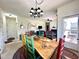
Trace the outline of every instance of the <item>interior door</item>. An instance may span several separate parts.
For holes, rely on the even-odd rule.
[[[16,24],[17,26],[16,22],[16,18],[8,17],[6,17],[6,24],[7,34],[7,38],[16,38],[17,36],[17,27]]]

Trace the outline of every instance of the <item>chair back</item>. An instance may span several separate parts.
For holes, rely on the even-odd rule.
[[[39,36],[40,36],[44,37],[44,31],[39,31]]]
[[[57,52],[57,58],[55,59],[62,59],[62,57],[64,46],[64,41],[65,43],[64,39],[60,38],[59,43],[58,49]]]
[[[26,35],[24,33],[22,36],[22,42],[23,46],[26,45]]]
[[[26,45],[27,49],[28,59],[35,59],[35,54],[34,43],[34,39],[35,38],[26,36]]]

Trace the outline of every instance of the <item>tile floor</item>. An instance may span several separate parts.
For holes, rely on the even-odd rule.
[[[20,41],[16,42],[7,43],[3,52],[1,55],[1,59],[12,59],[15,52],[22,46],[22,42]]]

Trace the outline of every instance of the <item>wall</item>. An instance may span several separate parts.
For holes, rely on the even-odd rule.
[[[18,32],[20,35],[21,31],[20,25],[24,25],[23,26],[22,32],[26,32],[27,30],[28,19],[25,17],[17,16],[18,24]]]
[[[69,16],[75,15],[79,14],[79,0],[75,0],[71,2],[62,6],[58,8],[58,14],[57,12],[58,16],[58,38],[62,37],[63,35],[63,18]],[[79,41],[78,44],[71,44],[67,42],[66,42],[65,46],[71,48],[72,48],[79,51]]]
[[[2,10],[0,8],[0,54],[1,54],[4,48],[4,44],[3,35],[3,23],[2,14]]]
[[[31,27],[30,28],[31,31],[32,29],[33,28],[33,30],[37,30],[36,31],[38,30],[38,26],[42,26],[42,29],[40,30],[45,30],[45,23],[44,19],[38,18],[34,19],[31,19],[29,22],[35,25],[35,27],[36,28]]]
[[[36,30],[38,30],[38,26],[42,26],[42,30],[46,30],[45,25],[45,23],[48,21],[46,19],[38,18],[34,19],[32,19],[28,22],[32,22],[31,23],[36,25],[35,31]],[[55,19],[51,21],[50,24],[50,28],[51,30],[54,25],[57,29],[57,20]]]
[[[2,37],[2,33],[3,23],[2,16],[2,12],[0,8],[0,40]]]
[[[42,18],[34,18],[30,17],[29,19],[29,17],[25,17],[17,16],[18,24],[18,35],[25,32],[32,30],[37,31],[38,30],[38,26],[42,26],[42,30],[45,30],[45,24],[46,20]],[[53,20],[50,24],[51,25],[50,28],[53,28],[51,27],[56,26],[57,28],[56,24],[57,26],[56,22],[57,24],[57,20]],[[20,25],[22,24],[23,25],[23,29],[20,29]]]
[[[51,21],[50,24],[50,28],[51,30],[54,25],[55,29],[57,29],[57,19],[55,19]]]
[[[11,13],[6,13],[3,11],[2,10],[2,15],[3,25],[3,29],[2,27],[3,31],[3,37],[4,41],[7,41],[7,36],[6,23],[6,19],[7,21],[6,16],[9,17],[15,18],[17,24],[17,16],[16,16],[12,14],[11,15],[13,16],[9,16],[10,14]],[[18,36],[15,37],[18,38]],[[17,26],[17,25],[16,24],[16,26]],[[17,28],[16,27],[16,29],[17,29]]]
[[[7,37],[6,26],[6,24],[5,13],[1,8],[0,11],[0,40],[3,41],[1,40],[6,41],[7,41]],[[19,34],[20,30],[19,32],[19,27],[22,22],[25,28],[24,28],[25,30],[27,21],[24,21],[27,19],[24,17],[19,16],[15,18],[18,19],[15,21],[19,24],[16,25],[18,26],[17,29],[17,34]]]
[[[30,30],[34,30],[37,31],[38,30],[38,26],[43,26],[42,30],[45,30],[45,25],[46,19],[40,18],[36,18],[28,17],[24,17],[19,15],[15,15],[18,17],[16,17],[17,19],[16,23],[17,21],[17,33],[18,35],[22,33],[22,32],[26,32]],[[1,33],[3,36],[4,41],[8,40],[7,39],[7,35],[6,26],[6,21],[4,13],[5,15],[5,11],[1,10],[0,12],[2,13],[2,17],[1,15],[3,21],[0,23],[4,23],[2,25],[3,29],[2,27],[3,31],[0,31],[3,33]],[[52,27],[57,25],[56,22],[58,20],[54,20],[49,24],[51,25],[50,28],[52,28]],[[35,25],[34,29],[31,25],[29,27],[29,24],[31,24]],[[23,29],[20,28],[20,25],[23,25]],[[54,17],[52,16],[56,14],[55,13],[54,13],[53,12],[51,17]],[[50,13],[49,12],[49,14],[50,14]]]
[[[39,19],[37,18],[33,19],[35,18],[30,18],[18,16],[17,19],[18,17],[18,34],[21,34],[21,32],[26,32],[32,30],[37,31],[39,29],[37,29],[39,25],[44,27],[43,28],[42,30],[45,30],[45,21],[41,20],[40,21],[40,17]],[[23,29],[20,29],[20,25],[22,24],[23,25]]]

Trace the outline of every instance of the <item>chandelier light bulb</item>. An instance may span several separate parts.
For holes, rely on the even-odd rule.
[[[41,11],[40,8],[39,6],[37,12],[40,12]]]
[[[36,17],[39,15],[36,15],[38,14],[34,15]]]
[[[41,13],[39,14],[43,15],[44,14],[42,10],[41,9]]]
[[[30,10],[29,14],[32,15],[32,12]]]
[[[32,15],[32,13],[28,13],[31,15]]]
[[[32,9],[29,11],[34,12],[34,8],[30,8]]]

